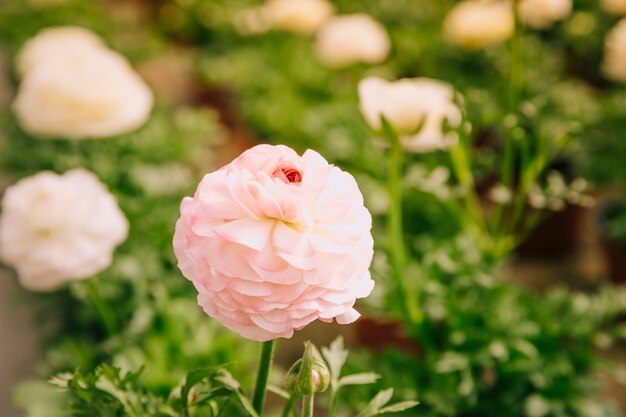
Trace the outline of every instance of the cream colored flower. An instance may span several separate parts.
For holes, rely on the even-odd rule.
[[[479,48],[502,42],[511,37],[515,29],[515,19],[512,7],[509,2],[496,0],[466,0],[456,5],[446,17],[443,26],[444,34],[450,41],[468,48]]]
[[[89,30],[81,27],[71,26],[62,26],[43,29],[34,37],[30,39],[25,43],[16,59],[16,65],[19,76],[23,76],[28,72],[42,63],[52,59],[56,59],[70,55],[83,53],[85,50],[102,49],[106,49],[106,47],[98,36]]]
[[[609,32],[605,39],[605,44],[604,59],[602,65],[602,69],[607,78],[617,82],[626,83],[626,19],[623,19]]]
[[[391,43],[385,28],[379,23],[366,14],[354,14],[331,18],[318,32],[315,48],[318,59],[327,66],[335,68],[344,67],[356,63],[376,64],[384,61],[389,54]]]
[[[360,108],[365,120],[374,131],[379,131],[382,127],[381,117],[384,117],[401,139],[406,149],[415,152],[425,152],[447,148],[453,140],[453,136],[444,132],[444,122],[455,127],[460,126],[462,119],[461,111],[454,101],[454,91],[450,85],[436,80],[425,78],[403,79],[391,82],[377,77],[369,77],[359,83]]]
[[[522,0],[517,4],[519,18],[522,22],[530,27],[537,29],[543,29],[547,28],[557,21],[562,20],[569,16],[572,10],[572,0]]]
[[[600,3],[602,9],[608,13],[616,15],[626,15],[626,0],[601,0]]]
[[[56,58],[43,61],[28,71],[21,84],[13,105],[13,109],[20,124],[25,131],[41,137],[78,139],[107,137],[128,132],[142,125],[148,117],[153,103],[153,96],[149,88],[121,55],[101,48],[85,49],[81,51]]]
[[[115,248],[127,238],[128,223],[115,198],[94,174],[82,169],[75,169],[60,175],[50,172],[42,172],[21,180],[7,189],[2,200],[2,213],[0,217],[0,260],[16,269],[20,282],[25,288],[36,291],[52,291],[68,281],[86,279],[104,270],[110,265]]]
[[[315,33],[334,13],[334,7],[326,0],[269,0],[261,7],[273,28],[304,35],[310,35]]]

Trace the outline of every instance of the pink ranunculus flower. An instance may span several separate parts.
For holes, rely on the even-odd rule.
[[[286,146],[258,145],[247,151],[223,168],[204,177],[194,196],[183,199],[174,237],[174,250],[184,276],[193,282],[199,293],[198,301],[206,313],[220,321],[223,325],[247,338],[260,341],[291,337],[293,333],[317,319],[345,324],[355,321],[360,316],[353,307],[356,299],[368,296],[374,285],[369,272],[373,251],[370,214],[363,204],[363,198],[355,180],[351,175],[332,165],[316,152],[308,150],[301,156]]]

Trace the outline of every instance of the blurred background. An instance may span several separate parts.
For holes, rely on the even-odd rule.
[[[281,344],[277,361],[285,369],[301,355],[301,342],[310,338],[321,347],[341,334],[352,351],[346,367],[355,372],[376,371],[382,376],[374,386],[344,391],[338,415],[357,415],[379,387],[394,386],[397,399],[418,399],[421,405],[400,415],[435,416],[626,416],[626,93],[626,0],[521,1],[387,0],[0,0],[0,190],[46,169],[59,174],[80,166],[94,172],[116,198],[130,225],[129,238],[116,249],[111,265],[91,275],[100,297],[114,309],[115,329],[107,328],[88,284],[78,280],[50,291],[23,284],[19,262],[7,255],[0,256],[6,268],[0,272],[0,417],[73,415],[62,404],[81,401],[45,382],[60,372],[91,372],[101,363],[111,363],[123,370],[143,369],[140,387],[124,387],[164,401],[189,369],[203,365],[229,363],[244,386],[251,386],[257,349],[203,314],[190,284],[180,275],[170,246],[181,197],[192,194],[202,174],[217,169],[257,143],[287,144],[301,153],[310,147],[355,176],[374,219],[375,256],[371,272],[377,284],[373,296],[358,302],[363,317],[351,327],[314,323]],[[404,237],[409,259],[399,272],[388,249],[390,208],[387,141],[369,127],[360,110],[359,81],[373,76],[385,79],[430,78],[449,84],[464,118],[459,127],[440,116],[438,133],[454,132],[461,146],[406,149],[402,176]],[[37,45],[33,40],[49,28],[80,28],[51,35]],[[405,311],[396,297],[398,285],[409,295]],[[436,96],[420,97],[426,108],[438,109]],[[86,43],[105,51],[81,53]],[[319,416],[328,410],[321,400]]]

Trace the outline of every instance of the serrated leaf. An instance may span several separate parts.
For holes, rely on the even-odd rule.
[[[55,386],[64,390],[67,390],[69,381],[73,379],[74,375],[70,373],[66,372],[67,373],[60,373],[49,379],[48,383],[49,383]]]
[[[380,413],[380,409],[384,407],[388,403],[391,398],[393,394],[393,388],[388,388],[390,389],[383,390],[377,393],[377,395],[370,401],[366,407],[357,417],[371,417],[376,415]]]
[[[379,410],[379,414],[398,412],[400,412],[416,406],[420,403],[417,401],[403,401],[392,405],[384,407]]]
[[[322,353],[331,373],[331,378],[336,384],[340,377],[342,369],[348,356],[348,351],[344,348],[343,336],[339,336],[330,344],[329,348],[323,347],[322,349]]]
[[[192,388],[206,378],[212,377],[218,372],[219,368],[213,367],[205,367],[190,371],[185,378],[185,382],[181,390],[181,395],[182,407],[186,410],[189,406],[188,402],[189,394]]]
[[[258,413],[254,409],[249,399],[245,395],[241,389],[239,382],[225,369],[219,369],[219,375],[214,380],[221,382],[227,388],[231,390],[236,396],[243,408],[249,413],[251,417],[259,417]]]
[[[342,377],[339,381],[339,386],[354,385],[362,385],[371,384],[377,381],[380,377],[380,375],[375,373],[358,373],[360,374],[355,374]]]

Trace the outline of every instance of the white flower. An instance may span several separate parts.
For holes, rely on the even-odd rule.
[[[88,278],[104,270],[110,265],[115,247],[127,239],[128,223],[113,196],[94,174],[82,169],[75,169],[60,175],[50,172],[42,172],[19,181],[7,189],[2,200],[2,213],[0,217],[0,260],[16,269],[20,282],[25,288],[36,291],[52,291],[68,281]]]
[[[616,15],[626,15],[626,0],[601,0],[600,3],[602,9],[608,13]]]
[[[497,184],[491,188],[489,192],[489,199],[494,202],[500,204],[510,204],[513,198],[513,194],[512,190],[503,184]]]
[[[518,14],[521,21],[525,24],[536,29],[543,29],[551,26],[554,22],[565,19],[572,12],[572,0],[521,0],[517,6]]]
[[[294,33],[306,35],[310,35],[314,33],[331,17],[334,12],[333,6],[326,0],[269,0],[261,7],[267,17],[272,27]]]
[[[468,48],[479,48],[502,42],[511,37],[515,29],[515,19],[511,4],[507,1],[467,0],[456,5],[445,18],[443,27],[445,35],[450,41]]]
[[[86,50],[90,51],[94,49],[106,49],[106,47],[98,36],[89,30],[81,27],[71,26],[62,26],[43,29],[34,37],[30,39],[25,43],[16,59],[16,65],[18,74],[22,77],[28,72],[41,64],[50,60],[75,54],[80,54]]]
[[[453,140],[452,135],[444,133],[444,121],[453,127],[457,127],[461,124],[462,118],[461,110],[454,101],[454,91],[450,85],[436,80],[425,78],[403,79],[391,82],[377,77],[369,77],[359,83],[360,108],[365,120],[374,131],[378,131],[382,128],[381,117],[385,118],[394,130],[401,138],[406,149],[416,152],[426,152],[448,147]]]
[[[153,103],[153,95],[148,87],[121,55],[98,47],[90,49],[84,48],[40,62],[27,72],[20,86],[12,107],[22,128],[29,133],[43,137],[69,138],[74,139],[107,137],[128,132],[142,125],[148,117]]]
[[[605,39],[605,49],[602,67],[604,74],[610,79],[617,82],[626,83],[626,19],[623,19],[609,32]]]
[[[317,58],[327,66],[335,68],[345,67],[357,63],[377,64],[383,62],[389,54],[391,45],[389,37],[384,27],[366,14],[353,14],[331,18],[318,32],[315,47]]]

